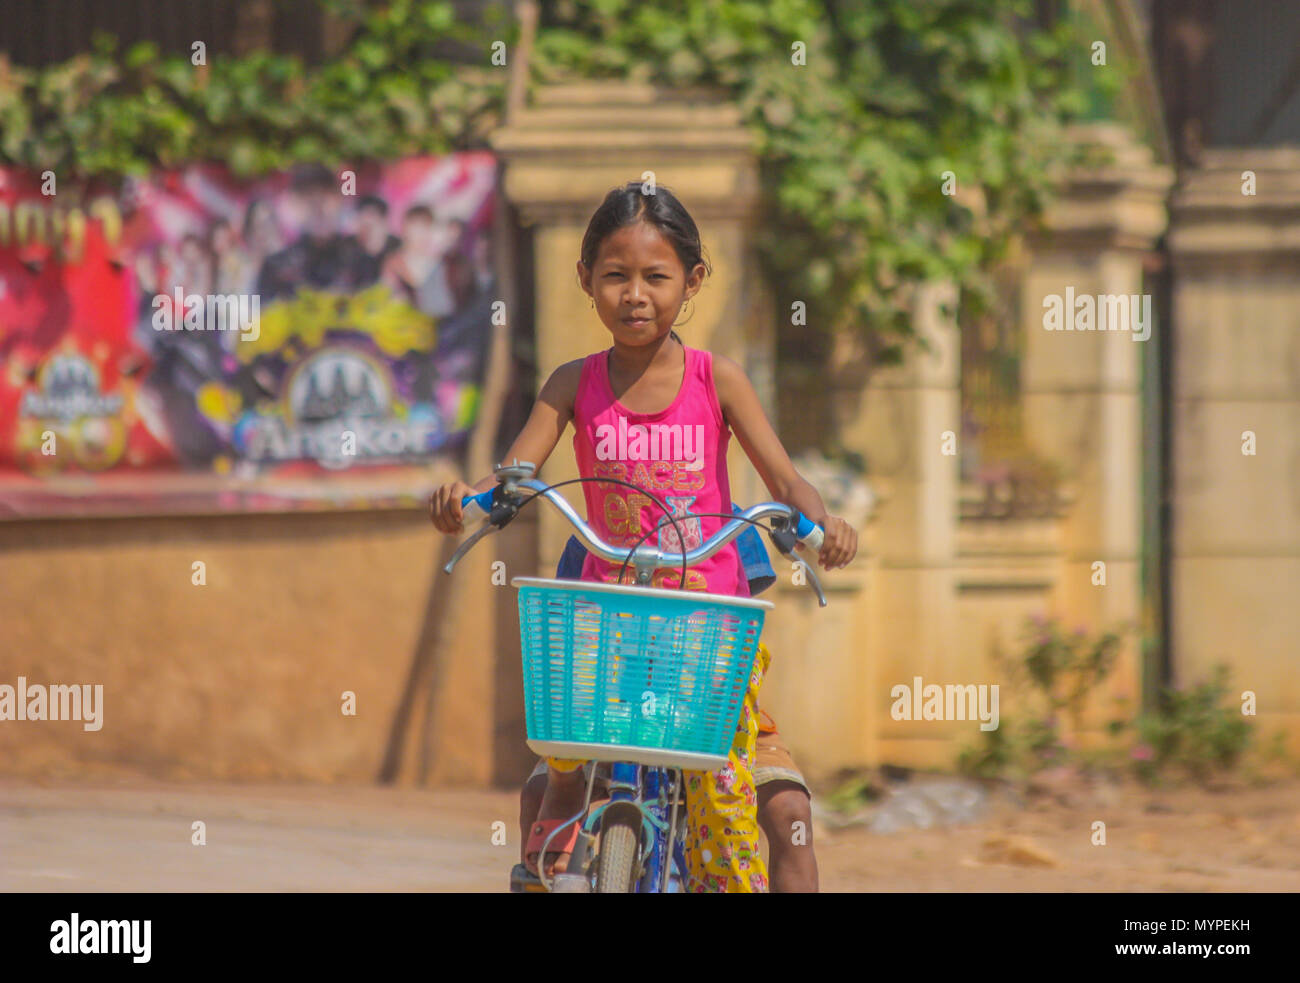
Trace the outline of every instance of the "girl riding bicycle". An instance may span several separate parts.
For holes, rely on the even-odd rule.
[[[656,494],[677,519],[676,526],[661,522],[663,512],[654,500],[615,483],[583,482],[588,521],[607,541],[632,547],[643,534],[657,532],[660,549],[684,551],[721,528],[732,509],[725,453],[733,430],[774,500],[794,507],[826,530],[819,560],[825,570],[845,566],[856,554],[857,534],[845,520],[828,514],[819,493],[796,472],[742,368],[730,359],[685,346],[672,328],[684,304],[699,290],[708,271],[695,223],[676,197],[662,185],[647,192],[639,182],[611,190],[588,224],[577,268],[580,284],[614,340],[611,348],[559,366],[545,383],[523,429],[504,459],[532,461],[540,469],[572,420],[576,458],[581,476],[629,481]],[[758,729],[757,696],[771,653],[761,643],[727,766],[710,773],[686,772],[688,891],[749,892],[767,889],[767,876],[760,857],[753,766]],[[548,759],[548,781],[537,823],[543,832],[572,816],[583,802],[583,762]],[[685,588],[748,597],[746,578],[734,543],[687,571]],[[431,521],[445,534],[461,531],[461,497],[493,488],[497,477],[489,475],[473,486],[457,481],[438,487],[430,499]],[[584,580],[615,582],[618,566],[588,554],[581,573]],[[653,586],[681,587],[680,571],[658,571]],[[622,582],[634,582],[630,568]]]

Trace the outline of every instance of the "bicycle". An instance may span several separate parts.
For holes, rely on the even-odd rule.
[[[663,893],[685,890],[683,771],[710,771],[725,766],[741,712],[769,601],[649,586],[655,571],[681,566],[683,584],[688,567],[717,553],[752,523],[766,529],[775,549],[805,569],[806,581],[825,608],[826,597],[811,565],[793,552],[796,543],[819,552],[825,532],[791,506],[773,502],[758,504],[735,516],[703,543],[684,552],[669,552],[644,544],[649,532],[630,550],[604,542],[554,488],[534,478],[532,463],[516,461],[493,470],[499,482],[493,489],[461,499],[464,524],[482,520],[482,526],[461,544],[443,569],[447,573],[485,536],[506,526],[533,498],[546,498],[562,513],[592,555],[623,564],[616,584],[515,576],[510,583],[518,589],[528,745],[536,754],[591,761],[582,810],[551,830],[541,847],[537,876],[516,865],[511,878],[512,892],[599,893]],[[566,871],[548,879],[542,861],[559,832],[581,822]],[[600,777],[608,788],[610,801],[592,811],[592,793]],[[677,544],[685,544],[677,519],[665,507],[666,521],[677,527]],[[621,583],[628,564],[635,569],[635,585]],[[573,482],[613,480],[580,477]]]

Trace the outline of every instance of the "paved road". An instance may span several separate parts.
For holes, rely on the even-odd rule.
[[[517,800],[512,792],[442,791],[332,786],[177,785],[137,781],[39,784],[0,777],[0,892],[340,891],[503,892],[518,851]],[[1102,789],[1063,803],[1047,797],[1023,804],[1004,803],[976,824],[876,835],[863,828],[828,830],[814,823],[823,891],[1300,891],[1300,781],[1263,788],[1244,783],[1215,793],[1191,788],[1156,792]],[[1100,817],[1108,824],[1107,846],[1095,846],[1091,824]],[[193,822],[206,823],[206,846],[191,845]],[[493,846],[493,822],[505,822],[506,846]],[[1031,847],[1012,850],[1008,836]]]
[[[37,786],[0,781],[0,891],[498,891],[506,884],[518,842],[515,799],[507,793],[447,792],[334,787],[166,786]],[[492,820],[505,821],[509,846],[492,846]],[[192,845],[194,821],[205,823],[206,846]]]

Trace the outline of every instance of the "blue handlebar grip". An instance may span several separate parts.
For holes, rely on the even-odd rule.
[[[493,489],[478,494],[462,498],[461,502],[463,513],[463,524],[469,524],[484,519],[491,513],[492,505]]]
[[[796,521],[795,532],[797,540],[814,552],[820,552],[824,541],[824,529],[819,525],[806,518],[803,514],[799,513]]]

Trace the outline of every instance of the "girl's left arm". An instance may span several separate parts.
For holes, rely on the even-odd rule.
[[[794,507],[825,529],[825,541],[818,559],[825,570],[846,566],[857,552],[857,532],[843,519],[829,514],[818,491],[799,474],[764,411],[753,387],[741,366],[725,356],[714,354],[712,360],[715,387],[724,416],[774,500]]]

